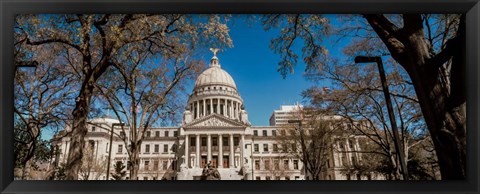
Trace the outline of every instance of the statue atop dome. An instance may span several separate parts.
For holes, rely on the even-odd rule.
[[[216,55],[218,51],[219,53],[220,49],[216,48],[210,48],[210,51],[212,51],[214,55],[211,60],[210,67],[221,67],[219,63],[219,61]]]
[[[210,48],[210,51],[212,51],[214,55],[214,57],[216,57],[216,53],[221,50],[217,48]]]

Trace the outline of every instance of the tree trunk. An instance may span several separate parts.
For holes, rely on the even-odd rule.
[[[87,132],[87,122],[90,105],[90,102],[94,88],[93,85],[94,79],[87,80],[84,83],[79,95],[77,98],[77,102],[74,110],[73,111],[73,126],[71,134],[71,142],[67,161],[66,168],[66,180],[78,180],[78,175],[82,166],[83,150],[85,143],[84,138]]]
[[[443,180],[448,180],[465,179],[465,163],[466,159],[465,146],[465,107],[466,102],[453,107],[447,101],[447,97],[441,90],[442,86],[438,77],[438,70],[426,69],[427,70],[413,71],[411,77],[415,86],[415,90],[419,99],[423,114],[434,144]]]
[[[130,171],[130,179],[133,180],[137,180],[138,176],[139,165],[139,151],[140,151],[137,146],[132,144],[132,148],[131,153],[132,153],[130,159],[131,164]]]
[[[364,15],[368,22],[386,45],[393,58],[405,68],[411,79],[427,126],[434,144],[443,180],[456,180],[465,178],[466,154],[466,116],[465,105],[466,107],[465,82],[465,14],[461,16],[459,27],[457,33],[457,37],[450,39],[443,50],[439,53],[435,55],[430,52],[429,45],[426,41],[424,36],[423,21],[420,14],[403,14],[404,27],[400,29],[390,22],[382,15]],[[444,83],[440,77],[440,68],[448,59],[452,59],[450,80],[450,84]]]

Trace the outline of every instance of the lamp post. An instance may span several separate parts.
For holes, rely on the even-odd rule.
[[[112,123],[110,137],[110,141],[109,150],[107,166],[107,173],[106,180],[109,180],[110,170],[111,157],[112,147],[113,136],[114,130],[114,126],[124,126],[124,123]]]
[[[304,137],[304,133],[302,125],[302,121],[300,120],[288,120],[288,123],[298,123],[299,127],[298,129],[300,134],[300,140],[302,152],[303,161],[304,165],[304,172],[305,180],[308,180],[306,165],[307,165],[307,162],[305,161],[307,157],[306,156],[306,150]],[[297,128],[294,129],[297,130]]]
[[[404,180],[408,180],[408,171],[406,166],[404,153],[402,148],[399,143],[400,138],[398,132],[397,126],[395,118],[389,91],[383,66],[383,62],[381,58],[382,57],[374,57],[358,56],[354,59],[355,63],[373,63],[373,62],[377,63],[381,80],[383,91],[385,98],[390,122],[393,132],[394,137],[393,139],[395,146],[398,158],[399,158],[403,177]]]

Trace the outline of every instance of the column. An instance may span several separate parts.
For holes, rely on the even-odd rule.
[[[218,164],[219,169],[220,168],[223,168],[223,143],[222,134],[219,134],[218,141],[219,139],[219,144],[218,142],[219,148]]]
[[[233,115],[233,100],[230,101],[230,106],[229,110],[230,118],[234,118]]]
[[[200,153],[200,136],[198,133],[196,136],[196,157],[197,155],[196,167],[200,167],[201,156]]]
[[[229,161],[230,159],[229,164],[230,168],[233,168],[234,166],[234,153],[235,155],[234,149],[233,134],[230,134],[230,143],[229,141],[230,149],[230,157]]]
[[[207,115],[206,114],[206,101],[207,100],[203,99],[203,116]]]
[[[227,103],[226,99],[223,99],[223,116],[227,116],[227,110],[226,112],[227,108]]]
[[[184,144],[185,148],[185,161],[184,161],[187,166],[188,168],[189,166],[189,158],[188,147],[189,149],[188,140],[189,142],[188,134],[185,135],[185,140]]]
[[[210,103],[210,114],[214,113],[213,112],[213,99],[211,98],[209,99]]]
[[[211,161],[212,160],[212,156],[211,153],[212,155],[211,149],[212,145],[211,140],[211,134],[208,134],[207,143],[207,163]]]
[[[196,101],[196,119],[200,118],[199,117],[200,111],[200,108],[199,110],[200,105],[199,101]]]
[[[355,138],[355,142],[356,146],[355,144],[356,157],[359,162],[361,158],[361,149],[359,143],[358,138]]]
[[[239,117],[239,104],[237,101],[236,105],[236,109],[235,113],[237,120]]]
[[[220,112],[220,100],[221,99],[217,98],[217,109],[216,113],[219,114],[220,114],[221,110]]]
[[[243,167],[244,165],[244,151],[245,147],[244,140],[244,134],[242,134],[241,137],[241,141],[239,145],[240,147],[240,166]]]
[[[350,163],[352,166],[353,162],[351,159],[351,152],[349,142],[349,138],[347,137],[345,141],[346,143],[345,142],[346,147],[345,145],[346,151],[346,161],[349,161],[349,165]]]

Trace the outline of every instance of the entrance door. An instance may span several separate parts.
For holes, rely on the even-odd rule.
[[[228,168],[229,166],[229,157],[228,156],[224,156],[223,159],[223,166],[224,168]]]
[[[218,156],[212,156],[212,165],[214,168],[218,168],[217,167]]]
[[[201,168],[204,168],[206,166],[207,162],[207,157],[206,156],[202,156],[201,159]]]

